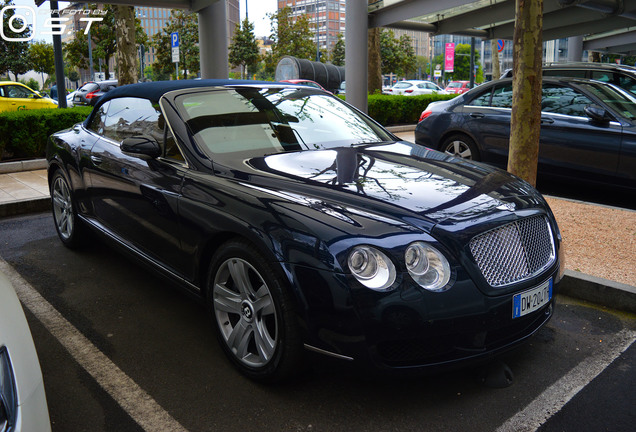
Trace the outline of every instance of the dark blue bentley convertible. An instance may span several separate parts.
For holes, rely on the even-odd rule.
[[[104,96],[84,123],[52,135],[47,149],[54,220],[61,242],[73,248],[90,239],[89,231],[100,233],[201,298],[206,303],[226,355],[245,375],[258,380],[274,381],[287,378],[299,370],[306,350],[386,371],[421,371],[483,359],[511,348],[533,335],[553,314],[554,290],[563,272],[561,236],[547,203],[530,185],[503,171],[403,142],[363,114],[324,91],[299,86],[270,83],[203,80],[140,84],[119,87]]]

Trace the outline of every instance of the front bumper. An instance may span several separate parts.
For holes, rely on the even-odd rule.
[[[457,278],[453,287],[446,292],[434,293],[422,289],[404,275],[398,280],[399,288],[388,293],[379,293],[362,287],[351,277],[297,266],[292,270],[303,297],[304,309],[302,313],[307,333],[306,342],[312,348],[347,358],[372,369],[390,371],[428,371],[471,363],[486,359],[519,345],[535,333],[551,318],[554,308],[554,297],[558,281],[558,262],[542,276],[545,280],[552,278],[554,285],[552,300],[540,309],[520,318],[512,319],[513,295],[532,287],[526,286],[512,292],[496,296],[485,296],[461,269],[455,269]]]

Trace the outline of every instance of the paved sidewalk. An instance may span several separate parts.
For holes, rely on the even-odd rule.
[[[0,174],[0,217],[16,215],[28,212],[41,211],[50,208],[50,201],[49,188],[47,178],[47,173],[45,169],[30,171],[25,171]]]

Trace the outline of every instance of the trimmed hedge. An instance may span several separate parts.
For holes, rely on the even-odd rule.
[[[457,96],[456,94],[446,95],[432,94],[428,95],[408,96],[375,94],[368,97],[368,115],[384,126],[402,124],[416,124],[421,114],[431,102],[451,99]],[[346,96],[338,96],[345,100]]]
[[[45,156],[46,143],[49,135],[58,131],[72,127],[76,123],[84,121],[91,111],[92,107],[74,107],[65,109],[39,109],[0,113],[0,159],[16,159],[39,158]]]

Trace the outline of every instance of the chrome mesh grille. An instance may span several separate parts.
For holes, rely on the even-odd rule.
[[[534,216],[511,223],[476,236],[470,242],[470,250],[482,274],[488,283],[495,288],[523,280],[533,276],[552,264],[555,259],[555,251],[553,239],[547,219],[543,216]]]

